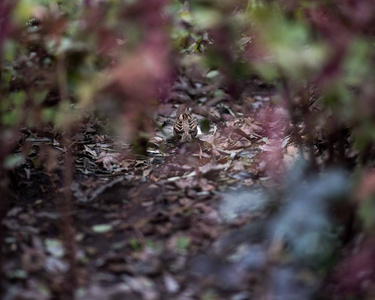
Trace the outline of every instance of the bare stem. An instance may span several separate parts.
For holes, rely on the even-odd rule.
[[[66,296],[70,299],[74,299],[74,295],[77,285],[76,257],[75,232],[73,224],[72,211],[72,192],[70,188],[73,180],[73,158],[70,150],[72,133],[72,124],[68,120],[65,125],[64,132],[64,148],[68,151],[66,151],[64,160],[65,164],[65,168],[63,173],[64,191],[64,200],[61,206],[62,222],[62,232],[63,232],[65,248],[67,252],[67,257],[70,267],[65,281],[66,287]],[[65,57],[62,53],[57,62],[57,72],[60,96],[63,103],[68,103],[69,100],[67,84],[67,77],[65,65]]]

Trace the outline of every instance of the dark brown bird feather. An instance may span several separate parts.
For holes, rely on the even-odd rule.
[[[192,141],[192,139],[196,137],[197,133],[197,123],[195,119],[191,114],[189,110],[189,107],[185,104],[181,104],[177,110],[176,117],[176,119],[174,123],[173,130],[174,136],[175,136],[179,138],[181,142],[187,142]]]

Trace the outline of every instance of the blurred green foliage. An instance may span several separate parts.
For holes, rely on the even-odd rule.
[[[325,127],[328,123],[349,126],[356,124],[352,132],[355,146],[360,152],[375,141],[372,105],[375,78],[373,49],[374,41],[372,32],[366,29],[373,21],[370,17],[364,18],[360,24],[355,17],[355,7],[352,15],[346,14],[351,4],[346,2],[340,5],[334,1],[314,3],[309,1],[238,1],[234,0],[154,1],[72,1],[20,0],[12,6],[9,24],[11,29],[2,43],[1,84],[2,99],[0,120],[2,125],[11,129],[15,126],[52,124],[59,128],[65,123],[68,117],[73,121],[79,119],[78,107],[95,111],[98,98],[107,98],[105,106],[114,117],[119,118],[124,107],[121,102],[133,95],[108,96],[105,92],[111,84],[116,68],[129,58],[133,59],[149,44],[152,50],[147,54],[160,51],[171,54],[178,67],[186,70],[192,66],[199,67],[205,79],[214,81],[224,76],[228,82],[244,79],[255,74],[283,91],[287,88],[292,102],[304,87],[312,83],[318,87],[321,94],[318,104],[324,113],[314,116],[316,126]],[[162,31],[168,38],[163,40],[158,36]],[[63,64],[63,70],[59,69],[59,61]],[[60,98],[62,93],[67,93],[64,99]],[[129,74],[136,71],[128,69]]]
[[[179,68],[187,70],[194,65],[207,80],[214,81],[225,77],[224,83],[245,79],[256,74],[282,90],[287,89],[292,101],[306,85],[312,83],[319,87],[322,96],[318,103],[325,113],[314,117],[317,126],[326,127],[329,118],[333,118],[336,124],[357,124],[353,131],[354,144],[361,151],[374,141],[372,118],[373,112],[368,109],[374,89],[373,35],[360,28],[357,21],[344,10],[350,8],[348,2],[340,6],[334,1],[315,3],[308,1],[238,1],[234,0],[216,1],[210,0],[176,1],[72,1],[20,0],[12,8],[10,20],[11,29],[2,44],[1,90],[4,100],[1,105],[1,124],[7,127],[48,123],[61,126],[67,116],[78,115],[75,111],[78,107],[95,111],[98,98],[107,98],[108,104],[97,106],[101,110],[105,106],[114,117],[119,117],[124,107],[121,103],[133,95],[108,95],[104,93],[111,84],[115,69],[148,45],[158,47],[151,39],[159,39],[157,29],[167,35],[161,46]],[[66,94],[68,103],[59,103],[64,88]],[[63,63],[65,70],[58,70],[58,61]],[[155,48],[155,53],[161,49]]]

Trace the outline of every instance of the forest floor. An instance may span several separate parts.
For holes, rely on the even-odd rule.
[[[200,120],[206,118],[210,119],[210,128],[190,143],[171,142],[172,126],[179,100],[172,100],[159,106],[155,114],[156,134],[150,141],[146,157],[129,154],[130,145],[123,139],[114,137],[105,130],[106,124],[93,117],[88,117],[71,139],[74,144],[74,170],[70,190],[72,194],[70,206],[66,206],[67,187],[61,184],[67,164],[62,159],[66,149],[54,138],[44,136],[39,132],[23,131],[22,145],[29,153],[26,160],[14,170],[12,178],[15,199],[2,222],[5,227],[3,269],[5,275],[6,299],[65,299],[68,282],[77,282],[76,299],[143,299],[147,300],[166,299],[230,299],[235,300],[254,299],[265,293],[266,287],[276,282],[274,277],[270,280],[268,243],[262,222],[276,209],[271,195],[278,183],[271,177],[279,171],[279,166],[269,166],[275,149],[283,149],[285,163],[290,165],[298,151],[288,143],[286,114],[283,109],[270,106],[273,90],[255,79],[250,82],[247,94],[238,101],[230,101],[224,97],[215,100],[203,114],[197,103],[207,103],[208,85],[192,84],[181,76],[173,88],[182,95],[186,90],[195,95],[192,106],[194,115]],[[75,257],[75,269],[69,271],[69,259],[66,246],[69,232],[73,234],[70,245]],[[262,122],[271,115],[279,117]]]

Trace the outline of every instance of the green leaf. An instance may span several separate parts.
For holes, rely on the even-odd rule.
[[[365,228],[372,228],[375,223],[375,203],[374,199],[370,198],[366,200],[368,201],[364,201],[359,208],[358,213],[363,223]]]
[[[5,60],[10,61],[14,61],[14,60],[16,56],[17,51],[16,50],[16,44],[14,41],[8,40],[4,42],[4,56]]]
[[[22,115],[22,114],[21,110],[17,109],[13,109],[13,110],[6,113],[2,116],[2,121],[5,126],[12,126],[17,124],[21,121]]]
[[[213,70],[209,72],[206,74],[206,77],[211,79],[218,76],[220,74],[218,70]]]
[[[42,91],[40,91],[35,93],[34,96],[34,100],[36,104],[38,104],[42,103],[45,99],[48,93],[48,91],[46,90]]]
[[[49,122],[53,122],[55,120],[56,114],[56,109],[54,108],[44,108],[42,112],[42,117],[43,121],[47,123]]]
[[[139,239],[131,238],[129,241],[129,245],[130,245],[132,249],[137,250],[138,250],[142,249],[142,245],[141,244],[138,240]]]
[[[211,28],[219,24],[222,20],[222,16],[219,11],[207,8],[201,8],[193,11],[193,17],[195,22],[197,26],[203,29],[206,29]]]
[[[20,106],[24,104],[26,99],[26,93],[23,91],[19,91],[17,92],[16,92],[9,94],[10,101],[15,105],[18,106]]]
[[[46,247],[48,252],[54,256],[59,258],[64,256],[65,252],[63,245],[63,244],[60,240],[54,239],[46,239],[45,241]]]
[[[178,237],[177,242],[177,249],[182,252],[185,252],[190,245],[191,241],[189,237],[184,236],[182,237]]]
[[[113,226],[110,224],[98,224],[100,225],[96,225],[92,226],[92,230],[97,233],[105,233],[109,232],[113,230]]]
[[[15,270],[12,270],[8,272],[6,272],[6,276],[9,278],[24,279],[26,279],[28,274],[26,271],[19,269]]]
[[[11,169],[22,163],[24,160],[24,158],[20,155],[16,155],[12,154],[14,155],[8,155],[5,160],[4,165],[5,168],[7,169]]]
[[[20,2],[19,0],[13,12],[13,19],[18,25],[23,26],[24,26],[31,17],[32,15],[32,11],[35,6],[35,2],[31,0],[21,0]]]

